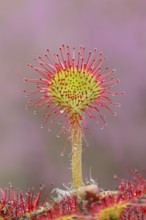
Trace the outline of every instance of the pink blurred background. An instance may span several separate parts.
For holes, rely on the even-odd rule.
[[[65,140],[65,135],[58,139],[56,137],[58,126],[54,127],[54,131],[48,133],[48,128],[40,129],[41,117],[33,115],[33,110],[26,111],[25,106],[28,103],[22,91],[26,86],[22,81],[24,77],[37,77],[36,73],[32,73],[26,66],[27,63],[33,63],[33,58],[37,56],[45,53],[46,48],[50,48],[54,53],[62,43],[78,47],[82,44],[90,50],[96,47],[99,51],[103,51],[106,58],[106,64],[117,69],[117,76],[121,81],[116,90],[127,92],[125,96],[120,96],[116,98],[122,105],[117,111],[118,117],[111,117],[108,113],[107,117],[109,125],[102,130],[93,123],[91,128],[95,135],[93,137],[86,135],[90,145],[89,147],[84,146],[83,158],[84,174],[84,178],[90,179],[90,173],[95,180],[103,187],[109,188],[115,185],[113,178],[114,174],[127,178],[128,174],[127,166],[131,168],[137,168],[141,170],[146,168],[146,86],[146,0],[33,0],[5,0],[0,3],[0,81],[0,179],[0,185],[5,187],[10,180],[15,185],[25,189],[30,186],[37,186],[41,183],[45,183],[48,187],[51,183],[56,187],[63,188],[62,183],[66,184],[71,181],[70,158],[69,159],[70,146],[67,147],[65,157],[60,156]]]

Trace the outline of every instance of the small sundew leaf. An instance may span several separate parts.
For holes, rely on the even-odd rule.
[[[121,204],[117,204],[107,208],[102,209],[97,216],[97,219],[102,220],[108,220],[106,219],[115,220],[119,220],[119,218],[121,215],[124,209],[129,203],[123,203]]]
[[[55,220],[71,220],[76,219],[76,215],[70,215],[68,216],[64,216],[54,219]]]

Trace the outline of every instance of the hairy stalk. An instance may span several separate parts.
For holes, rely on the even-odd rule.
[[[74,128],[72,131],[72,175],[73,187],[74,189],[78,189],[78,188],[83,186],[84,185],[82,175],[82,136],[81,129],[77,128]]]

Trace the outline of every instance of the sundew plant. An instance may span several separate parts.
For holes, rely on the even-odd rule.
[[[104,70],[102,67],[104,60],[102,53],[98,53],[96,49],[92,51],[87,52],[84,46],[82,46],[77,50],[68,46],[62,45],[59,49],[58,53],[52,54],[48,49],[44,58],[35,59],[40,66],[38,67],[31,65],[27,65],[38,73],[40,77],[35,79],[25,79],[25,82],[34,84],[35,88],[33,91],[26,91],[26,96],[31,97],[27,108],[34,107],[35,109],[34,114],[41,112],[43,112],[44,121],[41,127],[44,127],[47,123],[50,124],[49,131],[53,128],[51,128],[60,118],[63,119],[63,124],[60,132],[57,136],[59,137],[63,131],[67,133],[65,146],[69,145],[68,141],[71,137],[72,147],[72,176],[73,188],[76,189],[83,186],[84,182],[82,176],[82,146],[83,142],[87,145],[84,129],[89,130],[87,120],[87,116],[96,122],[101,128],[107,124],[103,110],[107,111],[116,116],[116,112],[111,111],[111,106],[120,106],[120,103],[113,103],[112,97],[120,93],[112,90],[113,86],[120,82],[114,77],[115,73],[115,69],[109,71],[107,66]],[[50,117],[54,114],[54,118],[50,121]]]
[[[135,169],[129,169],[132,180],[126,180],[116,177],[114,177],[119,183],[115,191],[107,190],[106,191],[101,188],[93,181],[85,182],[82,176],[82,145],[88,145],[86,138],[86,133],[90,131],[88,124],[91,118],[97,125],[97,129],[103,128],[104,125],[108,125],[105,115],[108,112],[115,116],[116,114],[112,109],[121,105],[114,102],[114,95],[124,94],[124,92],[116,92],[114,86],[120,82],[115,77],[115,70],[109,70],[104,64],[104,58],[102,53],[98,53],[96,49],[88,52],[82,45],[79,50],[63,45],[59,48],[58,53],[52,54],[48,49],[43,59],[40,57],[34,60],[39,64],[35,66],[29,64],[28,66],[36,72],[36,77],[32,79],[24,79],[25,82],[29,84],[31,89],[24,90],[26,97],[29,97],[27,108],[34,108],[34,114],[42,114],[43,121],[41,127],[48,127],[48,131],[51,131],[56,122],[62,126],[56,137],[60,137],[62,133],[66,133],[66,137],[63,148],[71,147],[72,187],[65,190],[59,189],[55,189],[56,195],[50,200],[47,196],[52,192],[48,191],[42,199],[45,185],[41,185],[37,194],[32,186],[25,194],[19,189],[15,189],[11,184],[5,189],[0,189],[0,220],[71,220],[75,219],[84,220],[146,220],[146,179]]]

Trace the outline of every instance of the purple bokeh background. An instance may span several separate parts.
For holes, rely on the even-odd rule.
[[[63,43],[78,47],[82,44],[90,50],[96,47],[98,50],[103,52],[106,58],[106,64],[117,70],[117,76],[121,81],[116,90],[127,92],[125,96],[120,96],[115,99],[123,105],[117,111],[118,117],[111,117],[108,113],[107,118],[109,125],[102,130],[99,129],[96,124],[92,123],[91,128],[95,135],[92,137],[87,135],[90,146],[84,148],[83,156],[84,178],[89,178],[91,173],[92,177],[97,180],[102,187],[112,187],[115,183],[113,180],[113,174],[127,178],[128,174],[127,166],[133,168],[137,168],[141,170],[146,168],[146,86],[146,0],[33,0],[6,0],[0,2],[0,66],[1,70],[0,77],[0,172],[0,183],[3,187],[11,180],[17,187],[25,188],[32,185],[37,186],[41,183],[62,187],[62,183],[68,183],[71,179],[71,175],[69,158],[70,146],[66,149],[66,155],[63,157],[59,156],[62,151],[65,140],[65,135],[59,139],[56,138],[58,127],[54,127],[54,131],[48,133],[47,128],[40,129],[41,117],[33,115],[33,110],[26,111],[25,108],[27,101],[22,91],[27,86],[21,81],[25,77],[37,77],[36,73],[34,73],[26,67],[26,63],[33,63],[33,58],[37,56],[45,53],[46,48],[50,48],[54,52]]]

